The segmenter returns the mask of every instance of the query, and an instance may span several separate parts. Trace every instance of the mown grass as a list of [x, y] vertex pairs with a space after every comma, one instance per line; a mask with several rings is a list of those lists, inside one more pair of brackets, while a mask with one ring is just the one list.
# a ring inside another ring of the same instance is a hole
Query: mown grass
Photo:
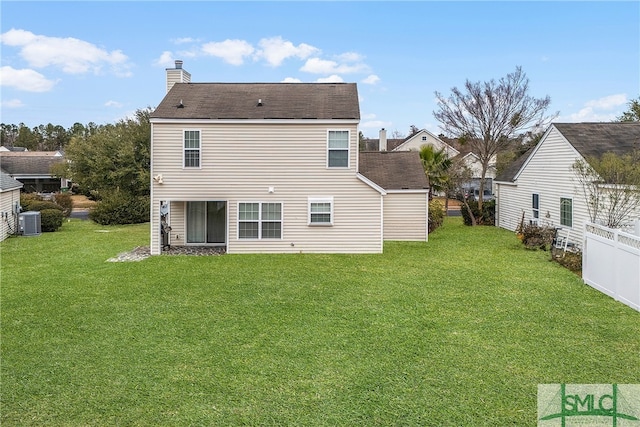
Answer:
[[427, 243], [389, 242], [383, 255], [226, 255], [217, 257], [157, 256], [140, 262], [110, 263], [106, 259], [148, 242], [148, 225], [107, 227], [72, 219], [58, 232], [27, 238], [13, 238], [1, 243], [2, 397], [2, 426], [224, 425], [385, 426], [535, 425], [537, 384], [546, 383], [640, 383], [640, 314], [583, 284], [579, 277], [549, 260], [549, 253], [526, 251], [512, 233], [489, 227], [464, 228], [459, 219], [449, 218]]

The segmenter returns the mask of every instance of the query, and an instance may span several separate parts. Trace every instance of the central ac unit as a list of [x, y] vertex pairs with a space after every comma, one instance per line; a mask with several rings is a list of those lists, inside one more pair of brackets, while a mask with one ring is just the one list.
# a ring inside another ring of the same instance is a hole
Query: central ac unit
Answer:
[[28, 211], [19, 214], [19, 233], [25, 236], [39, 236], [41, 233], [41, 216], [39, 211]]

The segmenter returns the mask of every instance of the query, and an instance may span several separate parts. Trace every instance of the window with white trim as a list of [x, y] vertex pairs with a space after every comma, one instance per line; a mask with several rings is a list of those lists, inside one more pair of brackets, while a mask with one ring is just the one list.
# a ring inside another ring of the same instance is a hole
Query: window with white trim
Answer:
[[533, 192], [532, 197], [532, 215], [533, 223], [537, 223], [539, 220], [539, 194]]
[[572, 198], [564, 198], [560, 197], [560, 225], [568, 227], [572, 227], [573, 212], [572, 211]]
[[184, 142], [183, 146], [184, 152], [183, 151], [184, 164], [183, 162], [185, 168], [199, 168], [200, 166], [201, 145], [200, 142], [200, 130], [184, 130]]
[[349, 166], [349, 130], [337, 130], [331, 131], [328, 131], [328, 142], [327, 163], [328, 167], [345, 168]]
[[308, 198], [308, 210], [309, 214], [308, 223], [310, 225], [333, 225], [333, 197], [326, 197], [324, 198]]
[[282, 239], [282, 203], [250, 202], [243, 202], [238, 204], [238, 239]]

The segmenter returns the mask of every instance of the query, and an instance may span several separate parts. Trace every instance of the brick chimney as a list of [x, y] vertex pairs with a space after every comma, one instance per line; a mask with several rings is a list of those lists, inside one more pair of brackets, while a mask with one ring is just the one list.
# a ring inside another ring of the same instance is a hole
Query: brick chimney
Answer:
[[186, 71], [182, 68], [183, 62], [182, 60], [175, 60], [175, 68], [166, 68], [166, 88], [167, 94], [175, 83], [191, 83], [191, 74]]
[[385, 128], [382, 128], [379, 132], [379, 151], [387, 151], [387, 137]]

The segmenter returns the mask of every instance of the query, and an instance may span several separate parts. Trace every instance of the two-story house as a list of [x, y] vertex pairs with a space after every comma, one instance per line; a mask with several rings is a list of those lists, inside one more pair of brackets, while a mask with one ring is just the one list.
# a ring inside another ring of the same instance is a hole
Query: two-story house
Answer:
[[[167, 94], [151, 115], [151, 254], [159, 254], [165, 245], [217, 245], [226, 247], [227, 253], [381, 253], [383, 248], [384, 197], [390, 193], [403, 196], [401, 204], [412, 198], [422, 208], [418, 222], [426, 225], [428, 212], [426, 200], [428, 184], [425, 179], [411, 188], [386, 189], [359, 172], [358, 127], [360, 117], [357, 87], [351, 83], [190, 83], [191, 77], [182, 67], [182, 61], [176, 61], [176, 67], [167, 70]], [[415, 240], [426, 240], [426, 232], [419, 226], [415, 232]], [[408, 169], [421, 168], [419, 157], [415, 157]]]

